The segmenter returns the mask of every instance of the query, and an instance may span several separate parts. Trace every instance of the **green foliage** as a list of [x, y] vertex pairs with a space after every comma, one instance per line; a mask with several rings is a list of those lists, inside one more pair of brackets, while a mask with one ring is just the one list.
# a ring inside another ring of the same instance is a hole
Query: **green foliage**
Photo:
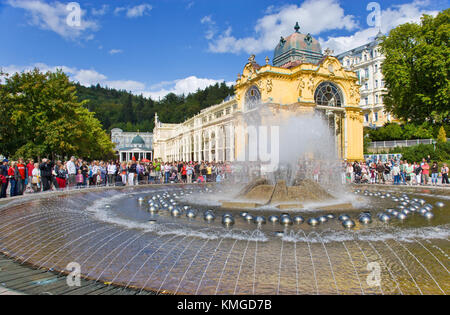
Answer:
[[448, 76], [450, 67], [450, 49], [449, 45], [450, 31], [450, 9], [446, 9], [435, 17], [424, 15], [420, 25], [413, 23], [407, 23], [399, 26], [392, 30], [382, 43], [382, 50], [386, 57], [382, 67], [388, 93], [384, 98], [386, 110], [405, 121], [409, 121], [419, 124], [431, 120], [441, 124], [450, 120], [450, 107], [449, 103], [450, 85]]
[[443, 126], [441, 126], [441, 129], [440, 127], [437, 139], [438, 142], [447, 142], [447, 137], [446, 132]]
[[433, 138], [437, 138], [441, 127], [445, 131], [449, 126], [449, 124], [442, 125], [434, 124], [430, 124], [429, 122], [425, 122], [419, 125], [417, 124], [409, 123], [404, 125], [394, 124], [396, 123], [387, 124], [383, 127], [376, 129], [365, 128], [365, 131], [368, 137], [373, 141], [381, 141], [404, 140], [429, 139]]
[[450, 143], [439, 142], [435, 145], [423, 145], [423, 144], [411, 147], [395, 148], [394, 152], [403, 154], [403, 158], [411, 162], [420, 162], [424, 158], [425, 158], [429, 155], [432, 161], [436, 161], [440, 162], [450, 160]]
[[154, 127], [154, 117], [157, 112], [161, 120], [166, 123], [180, 123], [193, 116], [209, 106], [217, 104], [221, 102], [228, 96], [234, 94], [234, 87], [229, 87], [224, 83], [220, 83], [206, 88], [185, 96], [184, 95], [178, 96], [172, 93], [157, 101], [141, 96], [136, 96], [126, 91], [119, 91], [112, 89], [100, 87], [99, 85], [88, 87], [77, 85], [77, 93], [80, 99], [87, 101], [86, 105], [89, 110], [95, 112], [96, 117], [100, 120], [105, 129], [109, 131], [114, 128], [119, 128], [125, 131], [133, 131], [152, 132]]
[[100, 123], [91, 112], [84, 108], [85, 101], [79, 102], [76, 95], [76, 88], [69, 80], [68, 76], [60, 71], [54, 72], [41, 73], [37, 68], [30, 72], [17, 73], [10, 77], [5, 76], [4, 84], [0, 84], [0, 116], [2, 120], [0, 127], [0, 151], [4, 155], [14, 157], [48, 157], [77, 155], [86, 158], [94, 158], [107, 157], [113, 154], [113, 146], [108, 135], [104, 132]]

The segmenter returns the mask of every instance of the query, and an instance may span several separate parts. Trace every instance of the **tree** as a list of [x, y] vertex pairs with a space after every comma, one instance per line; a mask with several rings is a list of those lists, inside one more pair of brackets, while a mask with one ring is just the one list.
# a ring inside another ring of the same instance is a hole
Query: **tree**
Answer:
[[86, 101], [78, 102], [75, 86], [69, 80], [68, 76], [61, 71], [41, 73], [37, 68], [30, 72], [17, 73], [10, 77], [4, 75], [4, 84], [0, 84], [0, 116], [2, 120], [0, 127], [0, 151], [5, 155], [15, 157], [48, 157], [77, 155], [86, 158], [92, 158], [109, 157], [113, 152], [113, 146], [108, 135], [104, 132], [100, 123], [89, 110], [84, 107]]
[[382, 66], [382, 70], [389, 93], [384, 97], [386, 110], [390, 112], [399, 118], [416, 123], [420, 123], [431, 120], [440, 123], [450, 120], [450, 107], [449, 103], [450, 85], [448, 76], [450, 67], [450, 49], [449, 45], [450, 31], [450, 8], [439, 13], [436, 17], [424, 15], [420, 24], [408, 23], [398, 26], [390, 32], [388, 37], [384, 38], [381, 44], [382, 50], [386, 58]]
[[439, 130], [438, 136], [437, 138], [438, 142], [447, 142], [447, 136], [445, 130], [443, 126], [441, 126], [441, 128]]

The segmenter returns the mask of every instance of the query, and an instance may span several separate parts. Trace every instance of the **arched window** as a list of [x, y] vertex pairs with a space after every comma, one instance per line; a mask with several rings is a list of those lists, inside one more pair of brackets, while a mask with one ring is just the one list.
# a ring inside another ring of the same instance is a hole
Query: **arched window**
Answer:
[[342, 107], [344, 103], [344, 101], [341, 89], [331, 82], [323, 82], [316, 89], [314, 98], [316, 104], [321, 106]]
[[253, 86], [249, 88], [249, 89], [246, 93], [245, 99], [246, 109], [249, 110], [250, 110], [256, 107], [261, 101], [261, 95], [259, 89], [255, 86]]

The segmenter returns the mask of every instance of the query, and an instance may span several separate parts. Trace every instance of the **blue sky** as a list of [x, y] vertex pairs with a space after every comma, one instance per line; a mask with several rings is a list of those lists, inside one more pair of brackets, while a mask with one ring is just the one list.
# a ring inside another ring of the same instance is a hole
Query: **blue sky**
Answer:
[[309, 32], [321, 42], [323, 49], [330, 47], [337, 53], [367, 43], [380, 29], [385, 33], [399, 24], [412, 21], [417, 22], [423, 13], [434, 14], [449, 7], [449, 0], [387, 0], [378, 2], [381, 10], [380, 19], [376, 26], [368, 25], [367, 18], [372, 11], [366, 10], [370, 1], [314, 0], [301, 1], [237, 0], [206, 0], [102, 1], [77, 1], [82, 12], [80, 26], [71, 26], [66, 22], [68, 1], [24, 0], [0, 0], [0, 67], [7, 72], [24, 71], [38, 65], [42, 70], [61, 68], [70, 75], [72, 79], [86, 85], [99, 83], [107, 86], [129, 90], [134, 93], [157, 98], [171, 92], [188, 93], [219, 81], [233, 82], [241, 71], [250, 54], [255, 53], [258, 61], [263, 65], [265, 56], [273, 57], [273, 50], [281, 36], [287, 36], [292, 33], [295, 22], [299, 21], [303, 33]]

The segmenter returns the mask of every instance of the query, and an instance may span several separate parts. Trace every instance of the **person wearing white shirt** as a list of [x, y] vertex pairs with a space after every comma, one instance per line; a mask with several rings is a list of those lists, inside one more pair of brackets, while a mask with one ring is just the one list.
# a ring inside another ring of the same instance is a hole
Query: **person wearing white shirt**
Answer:
[[107, 167], [108, 181], [108, 185], [114, 185], [115, 183], [115, 177], [117, 169], [117, 167], [114, 162], [110, 162]]
[[75, 157], [72, 156], [70, 160], [67, 163], [68, 182], [68, 187], [71, 188], [75, 186], [76, 176], [77, 171], [76, 168], [74, 161], [75, 161]]

